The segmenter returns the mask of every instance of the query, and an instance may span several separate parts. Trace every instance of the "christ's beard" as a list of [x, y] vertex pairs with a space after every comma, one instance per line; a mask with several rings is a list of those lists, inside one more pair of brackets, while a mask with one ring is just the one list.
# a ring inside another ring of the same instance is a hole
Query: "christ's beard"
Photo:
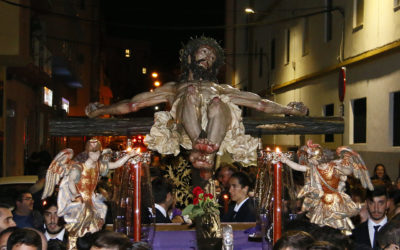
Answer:
[[199, 63], [202, 61], [200, 60], [190, 64], [190, 69], [193, 74], [194, 81], [195, 80], [201, 80], [216, 81], [216, 75], [213, 73], [212, 68], [213, 67], [206, 69], [205, 68], [199, 65]]

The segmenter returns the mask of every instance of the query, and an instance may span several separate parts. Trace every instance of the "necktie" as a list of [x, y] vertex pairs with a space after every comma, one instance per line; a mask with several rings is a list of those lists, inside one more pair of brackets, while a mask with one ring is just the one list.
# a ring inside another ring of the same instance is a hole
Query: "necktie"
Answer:
[[376, 238], [379, 229], [380, 227], [380, 225], [373, 226], [374, 228], [374, 234], [373, 245], [373, 249], [375, 249], [377, 241], [377, 236]]

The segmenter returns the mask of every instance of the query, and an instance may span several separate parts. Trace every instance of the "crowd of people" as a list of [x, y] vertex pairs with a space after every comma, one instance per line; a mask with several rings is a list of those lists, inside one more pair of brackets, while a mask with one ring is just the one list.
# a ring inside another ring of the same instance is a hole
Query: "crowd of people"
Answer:
[[[312, 223], [300, 209], [284, 208], [284, 215], [283, 235], [273, 247], [277, 249], [399, 249], [400, 229], [400, 184], [399, 177], [394, 183], [389, 179], [383, 164], [377, 164], [371, 178], [374, 185], [374, 191], [362, 189], [351, 177], [346, 183], [348, 194], [354, 202], [364, 205], [358, 215], [351, 218], [355, 226], [350, 235], [327, 226], [322, 227]], [[13, 207], [8, 204], [0, 204], [0, 250], [7, 249], [25, 249], [20, 246], [30, 246], [34, 249], [67, 249], [68, 235], [63, 217], [59, 217], [57, 213], [58, 208], [55, 195], [41, 201], [40, 196], [27, 189], [17, 193]], [[255, 222], [257, 204], [254, 198], [255, 171], [256, 167], [242, 167], [238, 164], [232, 164], [222, 163], [213, 176], [209, 174], [199, 174], [205, 181], [213, 177], [217, 187], [217, 195], [216, 199], [220, 205], [220, 214], [221, 222]], [[152, 188], [155, 210], [146, 208], [155, 219], [155, 223], [192, 223], [188, 218], [182, 215], [181, 211], [182, 207], [177, 207], [174, 189], [174, 183], [168, 179], [168, 175], [159, 170], [152, 169]], [[117, 249], [151, 249], [144, 243], [132, 243], [126, 235], [108, 231], [102, 230], [96, 233], [88, 233], [77, 240], [77, 249], [109, 249], [111, 245]], [[296, 217], [289, 217], [292, 213], [296, 213]], [[289, 199], [285, 194], [284, 199]]]

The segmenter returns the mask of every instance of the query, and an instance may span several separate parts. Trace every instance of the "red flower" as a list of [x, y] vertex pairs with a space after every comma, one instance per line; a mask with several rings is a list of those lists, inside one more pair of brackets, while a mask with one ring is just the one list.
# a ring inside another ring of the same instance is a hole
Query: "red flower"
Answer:
[[197, 196], [198, 198], [199, 194], [204, 193], [204, 192], [201, 187], [198, 186], [194, 188], [193, 190], [193, 194], [196, 198]]
[[210, 197], [208, 198], [213, 199], [213, 195], [210, 193], [208, 193], [204, 195], [205, 198]]
[[193, 204], [196, 205], [199, 203], [199, 200], [196, 196], [193, 201]]

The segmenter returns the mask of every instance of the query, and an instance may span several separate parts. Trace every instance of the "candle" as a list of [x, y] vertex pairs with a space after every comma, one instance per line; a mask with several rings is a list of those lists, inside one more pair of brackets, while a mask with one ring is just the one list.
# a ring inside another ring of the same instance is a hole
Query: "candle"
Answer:
[[223, 196], [224, 204], [224, 213], [227, 213], [228, 211], [228, 206], [229, 198], [228, 194], [224, 194]]
[[[281, 236], [282, 214], [282, 192], [281, 194], [282, 188], [282, 164], [280, 161], [276, 161], [274, 165], [274, 200], [273, 227], [273, 243], [275, 243]], [[276, 150], [276, 156], [280, 155], [280, 151], [278, 147]]]
[[[141, 240], [141, 188], [141, 162], [138, 162], [134, 163], [134, 209], [133, 207], [134, 215], [134, 241], [137, 242]], [[140, 153], [140, 148], [138, 148], [137, 153]]]

